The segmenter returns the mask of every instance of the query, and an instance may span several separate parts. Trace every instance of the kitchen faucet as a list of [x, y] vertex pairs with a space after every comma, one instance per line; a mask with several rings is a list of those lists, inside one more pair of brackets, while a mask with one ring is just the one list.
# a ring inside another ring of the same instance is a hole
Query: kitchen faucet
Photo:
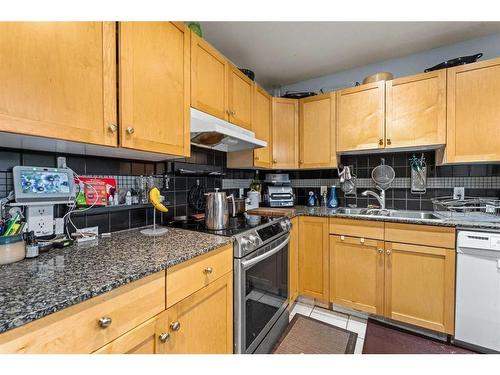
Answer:
[[367, 196], [371, 196], [375, 198], [376, 198], [379, 203], [380, 207], [381, 210], [385, 210], [385, 191], [383, 190], [382, 189], [380, 195], [379, 195], [374, 192], [370, 190], [365, 190], [367, 191], [363, 191], [361, 195], [366, 197]]

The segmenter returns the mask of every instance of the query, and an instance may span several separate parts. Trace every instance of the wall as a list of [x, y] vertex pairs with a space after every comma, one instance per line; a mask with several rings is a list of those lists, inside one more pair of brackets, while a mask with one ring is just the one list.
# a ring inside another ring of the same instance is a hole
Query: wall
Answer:
[[[117, 181], [117, 187], [126, 190], [134, 188], [136, 176], [145, 175], [154, 175], [157, 186], [163, 186], [165, 176], [170, 178], [168, 190], [162, 192], [166, 198], [165, 203], [170, 212], [164, 214], [158, 213], [157, 218], [158, 223], [166, 223], [174, 217], [194, 213], [188, 204], [188, 192], [198, 179], [207, 190], [212, 190], [216, 187], [222, 188], [222, 177], [192, 177], [176, 176], [174, 172], [175, 165], [181, 163], [186, 166], [218, 169], [225, 172], [226, 160], [225, 153], [196, 147], [192, 147], [191, 158], [182, 158], [172, 161], [155, 163], [146, 161], [106, 158], [38, 152], [9, 149], [0, 149], [0, 198], [4, 197], [13, 189], [12, 176], [12, 166], [21, 165], [55, 167], [57, 156], [67, 156], [67, 165], [80, 175], [106, 177], [114, 177]], [[138, 206], [102, 207], [93, 208], [85, 213], [75, 213], [71, 215], [74, 223], [79, 228], [87, 226], [99, 226], [100, 232], [108, 232], [143, 226], [152, 224], [152, 209], [148, 204]], [[252, 178], [254, 171], [233, 171], [232, 177]], [[60, 205], [56, 209], [56, 216], [61, 217], [67, 210], [66, 206]]]
[[377, 72], [387, 71], [393, 73], [394, 77], [398, 77], [420, 73], [425, 69], [447, 60], [457, 57], [475, 54], [481, 52], [485, 54], [479, 61], [500, 56], [500, 33], [482, 37], [414, 54], [352, 69], [284, 86], [280, 89], [283, 94], [286, 90], [297, 91], [319, 91], [322, 87], [327, 91], [331, 91], [342, 88], [353, 86], [357, 81], [361, 82], [363, 78]]
[[[423, 194], [412, 193], [410, 187], [410, 171], [409, 160], [413, 152], [400, 152], [396, 153], [380, 153], [364, 155], [342, 155], [340, 160], [342, 164], [352, 166], [352, 171], [357, 177], [357, 194], [353, 197], [345, 197], [340, 187], [337, 169], [315, 170], [281, 171], [289, 174], [298, 205], [305, 205], [310, 190], [320, 198], [320, 187], [335, 185], [339, 199], [339, 206], [355, 205], [360, 208], [379, 204], [374, 198], [361, 196], [362, 191], [367, 190], [378, 192], [371, 178], [371, 171], [381, 162], [381, 158], [385, 158], [385, 164], [394, 167], [396, 177], [390, 189], [386, 190], [386, 204], [388, 209], [419, 210], [433, 210], [432, 199], [438, 197], [449, 196], [453, 195], [453, 187], [465, 187], [465, 194], [469, 197], [486, 197], [500, 200], [500, 165], [480, 164], [445, 166], [436, 166], [434, 152], [425, 152], [424, 154], [427, 164], [427, 191]], [[222, 181], [223, 187], [228, 189], [248, 186], [251, 180], [228, 173], [227, 177]], [[261, 171], [262, 178], [265, 178], [266, 171]], [[421, 153], [417, 153], [418, 158]]]

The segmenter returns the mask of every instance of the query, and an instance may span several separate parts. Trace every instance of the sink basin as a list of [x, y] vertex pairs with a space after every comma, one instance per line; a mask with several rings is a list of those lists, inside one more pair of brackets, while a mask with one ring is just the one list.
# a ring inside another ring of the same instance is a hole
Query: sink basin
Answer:
[[437, 216], [430, 212], [420, 211], [390, 211], [388, 216], [393, 217], [406, 218], [419, 219], [436, 220], [440, 220], [440, 217]]
[[389, 217], [402, 218], [415, 219], [436, 220], [440, 220], [441, 218], [431, 212], [422, 211], [386, 210], [375, 209], [359, 208], [340, 208], [335, 211], [341, 214], [353, 215], [368, 216]]
[[362, 215], [366, 214], [367, 209], [365, 208], [339, 208], [335, 211], [338, 213], [352, 215]]

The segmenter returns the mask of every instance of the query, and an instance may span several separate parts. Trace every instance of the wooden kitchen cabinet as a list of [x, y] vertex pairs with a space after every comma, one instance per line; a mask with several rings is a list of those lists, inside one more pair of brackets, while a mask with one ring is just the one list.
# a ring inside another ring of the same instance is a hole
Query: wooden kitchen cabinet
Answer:
[[157, 339], [155, 330], [158, 318], [156, 317], [149, 320], [121, 336], [115, 340], [96, 351], [92, 354], [155, 354], [156, 350], [156, 343]]
[[156, 330], [156, 336], [169, 335], [165, 342], [159, 341], [156, 352], [164, 354], [229, 354], [233, 352], [233, 273], [229, 272], [203, 288], [171, 307], [160, 315]]
[[299, 140], [299, 168], [336, 168], [335, 127], [335, 93], [329, 93], [327, 94], [305, 98], [300, 100]]
[[299, 294], [327, 302], [329, 298], [329, 245], [328, 218], [304, 216], [299, 217]]
[[253, 110], [252, 110], [254, 95], [254, 82], [245, 75], [236, 67], [231, 65], [229, 71], [229, 80], [228, 78], [229, 86], [228, 97], [229, 121], [234, 124], [249, 130], [252, 130], [252, 118]]
[[455, 257], [455, 250], [435, 247], [386, 242], [385, 267], [385, 316], [389, 318], [412, 324], [429, 329], [450, 334], [454, 333]]
[[254, 86], [253, 108], [252, 123], [252, 130], [255, 134], [256, 139], [267, 141], [267, 146], [262, 148], [232, 152], [227, 154], [227, 164], [228, 168], [272, 168], [272, 97], [261, 87], [257, 83]]
[[500, 58], [480, 62], [447, 69], [447, 138], [445, 160], [447, 163], [500, 161]]
[[208, 285], [223, 275], [232, 271], [233, 265], [233, 245], [231, 243], [218, 249], [172, 267], [167, 270], [166, 281], [166, 292], [167, 308], [175, 304], [190, 295]]
[[383, 148], [385, 144], [384, 140], [385, 126], [385, 81], [379, 81], [372, 83], [358, 86], [342, 90], [337, 93], [337, 120], [336, 124], [337, 130], [337, 151], [343, 151], [366, 150]]
[[298, 297], [299, 293], [299, 219], [294, 217], [291, 221], [292, 227], [290, 235], [289, 256], [289, 304], [292, 305]]
[[190, 152], [190, 31], [183, 23], [165, 22], [120, 22], [120, 142], [123, 147], [139, 150], [183, 156], [189, 156]]
[[0, 80], [2, 87], [0, 91], [0, 131], [101, 145], [116, 146], [118, 141], [117, 130], [116, 69], [116, 34], [114, 22], [1, 22], [0, 27]]
[[273, 162], [272, 168], [277, 169], [293, 169], [298, 167], [298, 158], [299, 154], [298, 149], [299, 132], [298, 125], [298, 114], [299, 110], [298, 101], [294, 99], [278, 98], [273, 98], [272, 144]]
[[[155, 316], [165, 310], [165, 272], [159, 272], [115, 289], [109, 292], [14, 329], [8, 331], [0, 335], [0, 353], [63, 354], [87, 354], [93, 352], [134, 329]], [[133, 350], [132, 341], [137, 346], [142, 339], [137, 337], [137, 330], [121, 341], [115, 349], [111, 348], [111, 352], [119, 347], [124, 351]], [[108, 320], [106, 325], [102, 323], [104, 319]], [[139, 336], [144, 337], [142, 330]]]
[[402, 78], [386, 81], [386, 148], [410, 147], [436, 145], [442, 145], [446, 143], [446, 71], [444, 69]]
[[343, 305], [352, 308], [374, 314], [383, 315], [384, 311], [384, 241], [361, 238], [333, 235], [330, 238], [330, 257], [329, 261], [330, 277], [330, 302]]
[[228, 120], [228, 93], [229, 63], [226, 58], [207, 42], [195, 34], [191, 32], [191, 106], [202, 111], [224, 120]]

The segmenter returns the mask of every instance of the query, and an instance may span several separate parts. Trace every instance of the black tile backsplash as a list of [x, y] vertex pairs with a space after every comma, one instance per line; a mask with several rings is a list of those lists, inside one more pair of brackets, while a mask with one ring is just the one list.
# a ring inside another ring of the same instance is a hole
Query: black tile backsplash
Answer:
[[[395, 169], [396, 178], [408, 178], [411, 174], [409, 160], [414, 152], [400, 152], [396, 153], [361, 155], [342, 155], [340, 162], [353, 168], [352, 172], [359, 178], [371, 178], [371, 171], [381, 163], [382, 158], [386, 164], [391, 166]], [[428, 188], [424, 194], [412, 193], [410, 189], [402, 188], [391, 188], [386, 191], [386, 204], [388, 208], [415, 210], [433, 210], [431, 199], [440, 196], [449, 196], [453, 194], [453, 189], [438, 189]], [[428, 178], [441, 177], [500, 177], [500, 165], [480, 164], [444, 166], [435, 166], [435, 153], [431, 151], [424, 153], [427, 165], [427, 174]], [[371, 197], [367, 198], [361, 196], [361, 192], [368, 189], [358, 187], [356, 197], [344, 197], [341, 189], [337, 187], [337, 193], [340, 205], [356, 205], [361, 208], [373, 204], [378, 205], [377, 201]], [[332, 179], [338, 177], [336, 169], [318, 171], [312, 170], [290, 172], [290, 179], [313, 179], [326, 178]], [[496, 197], [500, 199], [500, 187], [488, 189], [466, 189], [466, 195], [471, 196]], [[294, 188], [298, 204], [306, 204], [308, 192], [312, 191], [319, 197], [319, 188]], [[421, 152], [415, 153], [417, 157], [421, 156]]]
[[[157, 224], [167, 223], [175, 216], [182, 216], [188, 213], [196, 213], [188, 205], [187, 197], [190, 189], [199, 180], [206, 190], [212, 190], [216, 187], [222, 188], [222, 177], [194, 177], [176, 176], [173, 172], [173, 164], [177, 162], [203, 164], [225, 170], [226, 162], [226, 153], [192, 146], [191, 157], [162, 162], [154, 162], [87, 156], [8, 149], [0, 149], [0, 198], [4, 197], [13, 189], [12, 180], [12, 168], [17, 165], [26, 165], [55, 167], [59, 156], [65, 156], [68, 167], [72, 168], [78, 175], [98, 175], [123, 177], [145, 175], [167, 175], [170, 179], [168, 191], [162, 191], [166, 198], [165, 204], [169, 210], [168, 214], [156, 211]], [[78, 228], [89, 226], [98, 226], [101, 233], [149, 225], [153, 223], [153, 209], [149, 208], [129, 206], [131, 208], [117, 211], [111, 209], [107, 212], [93, 212], [72, 214], [72, 220]], [[253, 177], [254, 172], [250, 175], [249, 171], [228, 170], [229, 174], [237, 174], [243, 178]], [[57, 206], [56, 211], [61, 217], [66, 211], [65, 206]], [[70, 231], [75, 231], [71, 226]]]
[[[161, 192], [166, 196], [165, 204], [169, 209], [168, 213], [157, 213], [157, 222], [165, 224], [175, 216], [182, 216], [195, 213], [189, 205], [188, 198], [189, 190], [199, 181], [207, 191], [222, 187], [222, 179], [240, 179], [249, 180], [255, 177], [255, 170], [241, 169], [226, 169], [226, 153], [192, 146], [191, 157], [159, 162], [108, 158], [6, 149], [0, 149], [0, 198], [6, 196], [12, 189], [12, 167], [18, 165], [55, 166], [57, 156], [66, 156], [67, 165], [77, 173], [83, 175], [104, 175], [119, 176], [120, 180], [125, 177], [147, 175], [165, 175], [170, 178], [169, 189]], [[153, 209], [149, 208], [132, 206], [126, 210], [92, 213], [72, 215], [76, 227], [91, 226], [98, 226], [101, 233], [152, 224]], [[363, 155], [342, 155], [340, 162], [353, 167], [353, 173], [359, 178], [370, 178], [373, 168], [380, 164], [381, 158], [385, 158], [385, 163], [394, 167], [397, 177], [410, 177], [409, 159], [413, 153], [409, 152]], [[431, 198], [452, 194], [452, 189], [436, 189], [428, 188], [426, 194], [412, 194], [409, 189], [399, 188], [392, 188], [386, 191], [386, 203], [388, 208], [432, 210]], [[436, 166], [434, 152], [425, 152], [429, 177], [471, 177], [500, 176], [500, 165], [482, 164], [447, 166]], [[190, 177], [174, 175], [175, 164], [184, 163], [200, 165], [211, 170], [218, 169], [225, 173], [225, 177]], [[285, 171], [292, 180], [301, 179], [333, 179], [339, 177], [336, 169]], [[340, 206], [355, 205], [362, 207], [378, 203], [373, 197], [361, 197], [361, 192], [367, 189], [359, 188], [355, 197], [345, 197], [341, 189], [336, 188]], [[313, 191], [320, 199], [320, 188], [310, 188], [300, 187], [295, 189], [297, 204], [302, 205], [306, 204], [308, 192]], [[466, 189], [466, 195], [499, 197], [500, 189]], [[260, 177], [263, 181], [267, 173], [278, 172], [260, 170]], [[65, 208], [61, 206], [56, 209], [60, 217], [64, 214]], [[238, 189], [227, 189], [228, 193], [238, 194]]]

